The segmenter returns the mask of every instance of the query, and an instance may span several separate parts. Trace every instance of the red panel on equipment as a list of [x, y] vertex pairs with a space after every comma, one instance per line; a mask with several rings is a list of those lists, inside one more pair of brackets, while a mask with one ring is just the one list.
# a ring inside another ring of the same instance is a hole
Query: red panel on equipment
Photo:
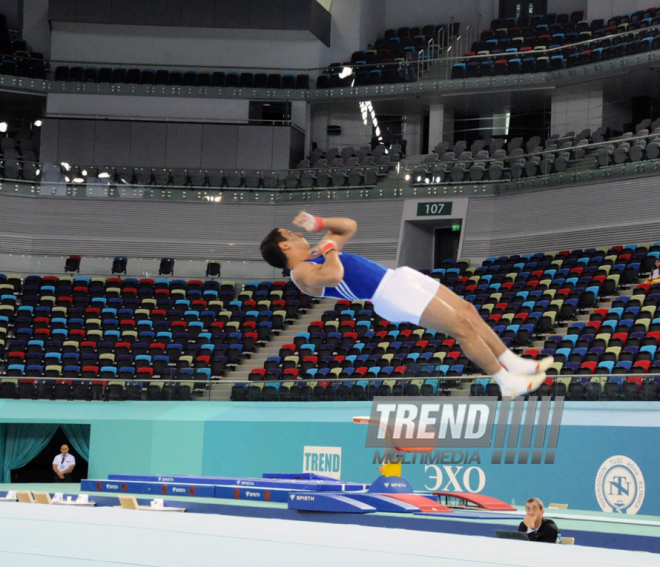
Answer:
[[461, 499], [474, 504], [486, 510], [511, 511], [516, 511], [516, 508], [513, 507], [505, 502], [496, 499], [491, 497], [479, 494], [444, 492], [434, 492], [433, 495], [440, 496], [451, 497]]
[[412, 494], [401, 493], [399, 494], [382, 494], [384, 496], [408, 503], [419, 508], [421, 512], [446, 512], [450, 513], [454, 512], [450, 508], [431, 499], [423, 496]]

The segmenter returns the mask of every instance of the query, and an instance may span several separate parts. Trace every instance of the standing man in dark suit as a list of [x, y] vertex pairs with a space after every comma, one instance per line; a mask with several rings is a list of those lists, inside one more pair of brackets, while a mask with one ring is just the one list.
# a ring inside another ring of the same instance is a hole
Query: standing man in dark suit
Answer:
[[520, 532], [526, 533], [530, 541], [536, 541], [550, 543], [557, 543], [558, 528], [552, 520], [543, 518], [544, 512], [543, 502], [538, 498], [529, 498], [525, 504], [526, 516], [520, 524], [518, 530]]

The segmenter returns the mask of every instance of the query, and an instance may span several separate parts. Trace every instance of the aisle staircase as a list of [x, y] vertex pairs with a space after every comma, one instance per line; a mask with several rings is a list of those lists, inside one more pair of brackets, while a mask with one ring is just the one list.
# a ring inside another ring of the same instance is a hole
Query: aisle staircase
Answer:
[[199, 400], [208, 400], [210, 396], [211, 401], [225, 401], [230, 399], [232, 384], [236, 381], [247, 381], [251, 370], [255, 368], [263, 368], [268, 356], [278, 356], [281, 346], [292, 342], [298, 332], [305, 332], [312, 321], [320, 320], [324, 311], [333, 309], [336, 300], [330, 299], [316, 299], [306, 313], [300, 313], [298, 318], [288, 324], [283, 330], [269, 342], [259, 348], [251, 357], [246, 359], [232, 371], [227, 372], [225, 379], [214, 383], [209, 393]]

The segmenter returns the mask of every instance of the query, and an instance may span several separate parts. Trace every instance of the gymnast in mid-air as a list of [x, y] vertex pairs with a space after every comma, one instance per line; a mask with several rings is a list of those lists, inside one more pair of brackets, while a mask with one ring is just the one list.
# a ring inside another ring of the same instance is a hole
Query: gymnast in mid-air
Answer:
[[261, 242], [261, 255], [273, 267], [290, 270], [292, 280], [301, 291], [312, 296], [342, 299], [371, 301], [377, 314], [387, 320], [397, 322], [406, 322], [446, 334], [456, 339], [467, 357], [481, 368], [499, 384], [503, 396], [521, 396], [537, 390], [546, 377], [545, 370], [554, 362], [551, 356], [538, 361], [521, 358], [510, 350], [484, 321], [473, 306], [437, 281], [409, 267], [402, 267], [392, 270], [358, 255], [342, 252], [342, 248], [356, 232], [358, 223], [348, 218], [322, 218], [301, 211], [292, 223], [307, 232], [327, 231], [317, 246], [312, 248], [302, 234], [281, 228], [274, 228]]

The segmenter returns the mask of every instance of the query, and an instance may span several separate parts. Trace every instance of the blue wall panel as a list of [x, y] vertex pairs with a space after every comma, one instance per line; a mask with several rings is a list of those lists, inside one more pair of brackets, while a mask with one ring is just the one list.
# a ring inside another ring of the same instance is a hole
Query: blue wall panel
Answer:
[[[352, 416], [369, 413], [371, 403], [250, 403], [132, 402], [76, 404], [65, 402], [40, 402], [0, 400], [0, 423], [91, 423], [89, 478], [104, 478], [113, 473], [153, 475], [259, 476], [268, 472], [290, 473], [303, 471], [304, 449], [309, 446], [341, 448], [341, 479], [355, 482], [372, 482], [378, 474], [373, 449], [365, 448], [367, 427], [352, 424]], [[637, 490], [643, 501], [638, 513], [646, 515], [660, 515], [660, 495], [657, 478], [658, 463], [657, 448], [660, 444], [660, 409], [657, 404], [640, 402], [570, 403], [565, 406], [554, 465], [491, 464], [492, 448], [478, 449], [478, 462], [471, 449], [472, 462], [451, 462], [452, 452], [445, 453], [448, 462], [433, 464], [403, 464], [403, 473], [416, 490], [461, 491], [478, 488], [480, 478], [485, 481], [480, 492], [520, 506], [529, 496], [538, 496], [546, 502], [566, 502], [571, 509], [600, 510], [595, 488], [601, 466], [617, 454], [635, 462], [644, 478], [644, 484], [630, 482], [630, 476], [616, 480], [617, 474], [611, 472], [608, 486], [611, 501], [627, 499], [621, 490]]]

